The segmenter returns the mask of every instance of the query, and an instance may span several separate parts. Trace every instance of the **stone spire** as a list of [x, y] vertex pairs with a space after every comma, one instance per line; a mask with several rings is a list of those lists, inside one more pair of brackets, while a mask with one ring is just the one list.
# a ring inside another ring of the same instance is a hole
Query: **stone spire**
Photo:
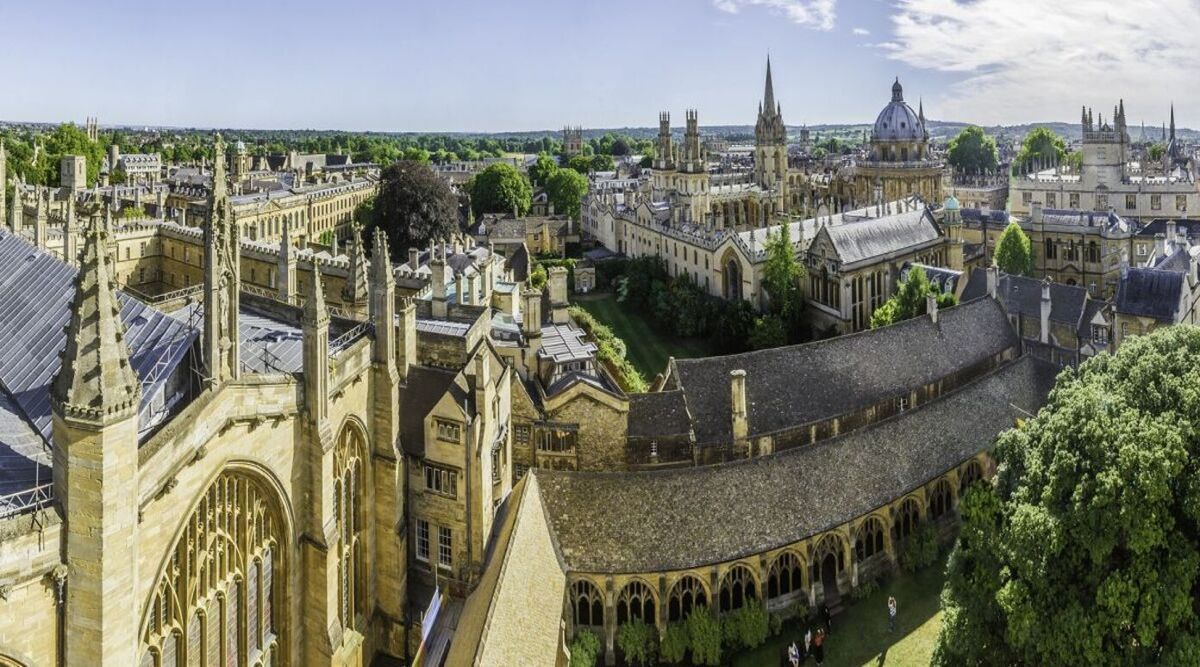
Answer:
[[296, 283], [297, 275], [296, 256], [291, 241], [290, 219], [285, 218], [283, 225], [283, 233], [281, 237], [276, 279], [279, 300], [289, 304], [294, 303], [296, 296]]
[[774, 95], [770, 60], [768, 54], [763, 103], [763, 108], [769, 113], [775, 110], [776, 105]]
[[394, 364], [396, 352], [395, 345], [395, 288], [386, 235], [381, 228], [375, 228], [370, 266], [370, 317], [375, 326], [375, 362], [381, 364]]
[[34, 236], [35, 245], [40, 249], [45, 249], [47, 244], [47, 229], [49, 210], [49, 200], [50, 194], [47, 188], [39, 188], [36, 195], [36, 206]]
[[329, 316], [325, 302], [319, 267], [314, 263], [312, 278], [308, 285], [301, 321], [303, 338], [303, 371], [305, 390], [305, 406], [312, 424], [317, 430], [319, 437], [322, 441], [331, 436], [327, 418], [329, 401], [327, 396], [329, 361]]
[[209, 388], [240, 377], [238, 318], [240, 275], [240, 251], [237, 228], [228, 196], [225, 166], [225, 146], [219, 134], [215, 138], [215, 156], [211, 190], [208, 199], [208, 216], [204, 226], [205, 255], [204, 274], [205, 287], [203, 347], [204, 359], [207, 365]]
[[14, 178], [14, 197], [9, 215], [9, 225], [14, 234], [21, 235], [23, 224], [23, 185], [18, 178]]
[[76, 292], [70, 309], [71, 317], [66, 329], [67, 341], [60, 370], [53, 385], [53, 401], [58, 412], [64, 419], [101, 427], [136, 415], [141, 395], [140, 382], [130, 365], [124, 325], [120, 318], [120, 305], [115, 291], [114, 272], [107, 250], [108, 232], [95, 223], [88, 232], [80, 267], [75, 283]]
[[342, 295], [345, 302], [358, 305], [366, 303], [368, 296], [368, 261], [359, 225], [353, 224], [349, 257], [350, 266], [348, 275], [342, 291]]
[[1175, 137], [1175, 118], [1173, 101], [1170, 106], [1170, 122], [1169, 139], [1174, 141]]

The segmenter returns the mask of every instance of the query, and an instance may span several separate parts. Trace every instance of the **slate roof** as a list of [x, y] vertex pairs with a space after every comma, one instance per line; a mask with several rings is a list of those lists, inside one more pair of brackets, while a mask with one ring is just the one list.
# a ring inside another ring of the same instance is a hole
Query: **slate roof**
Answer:
[[691, 429], [691, 422], [683, 392], [678, 390], [664, 391], [629, 395], [628, 430], [628, 437], [656, 437], [688, 435]]
[[872, 218], [825, 227], [842, 263], [851, 264], [883, 257], [936, 241], [939, 237], [939, 231], [931, 215], [923, 207], [915, 210], [878, 218]]
[[730, 370], [745, 370], [750, 435], [774, 432], [856, 411], [952, 374], [1020, 344], [1001, 306], [988, 297], [940, 311], [937, 325], [926, 315], [883, 328], [811, 343], [725, 356], [675, 360], [671, 370], [684, 394], [698, 444], [725, 443], [731, 440]]
[[1174, 222], [1178, 233], [1185, 233], [1189, 237], [1200, 236], [1200, 221], [1185, 219], [1172, 219], [1158, 218], [1148, 223], [1135, 234], [1140, 237], [1153, 237], [1159, 234], [1166, 234], [1167, 222]]
[[1131, 267], [1124, 272], [1119, 282], [1114, 304], [1116, 312], [1120, 313], [1152, 318], [1165, 323], [1173, 323], [1181, 300], [1186, 278], [1185, 274], [1174, 271], [1141, 267]]
[[[997, 280], [997, 295], [1008, 313], [1040, 319], [1042, 281], [1032, 278], [1001, 273]], [[1050, 289], [1051, 304], [1050, 321], [1076, 326], [1081, 322], [1088, 303], [1087, 290], [1081, 286], [1074, 286], [1051, 282]], [[974, 299], [987, 295], [986, 270], [977, 268], [972, 273], [960, 297], [965, 301]]]
[[409, 367], [407, 380], [400, 392], [400, 413], [401, 417], [400, 432], [402, 446], [407, 453], [417, 456], [424, 456], [425, 448], [424, 421], [437, 402], [449, 391], [454, 391], [456, 402], [461, 403], [465, 395], [463, 388], [457, 386], [455, 382], [458, 373], [454, 371], [414, 365]]
[[[61, 354], [66, 344], [66, 328], [77, 269], [5, 230], [0, 230], [0, 392], [7, 394], [0, 407], [0, 440], [0, 495], [21, 489], [5, 488], [3, 480], [23, 479], [32, 474], [34, 463], [24, 456], [4, 457], [6, 453], [34, 452], [29, 434], [35, 432], [46, 444], [52, 441], [50, 386], [61, 365]], [[184, 360], [198, 333], [196, 329], [148, 306], [122, 292], [118, 292], [131, 364], [143, 386], [141, 408], [146, 407], [177, 366]]]
[[1024, 357], [942, 398], [864, 429], [810, 446], [728, 464], [659, 471], [600, 473], [534, 470], [561, 557], [571, 572], [652, 572], [704, 566], [766, 551], [815, 535], [873, 510], [930, 481], [988, 447], [1025, 412], [1034, 412], [1044, 403], [1058, 368], [1030, 357]]

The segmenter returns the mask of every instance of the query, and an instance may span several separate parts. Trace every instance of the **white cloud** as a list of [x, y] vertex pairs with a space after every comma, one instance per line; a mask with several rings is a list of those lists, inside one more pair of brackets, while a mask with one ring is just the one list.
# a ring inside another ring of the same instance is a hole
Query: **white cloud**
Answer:
[[1194, 109], [1183, 113], [1195, 119], [1200, 100], [1195, 84], [1194, 36], [1200, 33], [1200, 9], [1196, 0], [1108, 0], [1089, 2], [1059, 0], [896, 0], [892, 40], [878, 45], [891, 58], [917, 68], [943, 72], [958, 79], [932, 112], [935, 117], [988, 123], [1076, 119], [1081, 105], [1094, 106], [1107, 117], [1118, 97], [1124, 97], [1131, 127], [1144, 118], [1155, 126], [1166, 113], [1171, 98]]
[[713, 0], [714, 6], [719, 10], [730, 13], [738, 13], [745, 7], [765, 7], [776, 13], [781, 14], [794, 23], [811, 28], [830, 31], [834, 25], [836, 0]]
[[855, 27], [852, 31], [853, 35], [865, 36], [870, 35], [870, 31], [867, 29], [859, 27]]

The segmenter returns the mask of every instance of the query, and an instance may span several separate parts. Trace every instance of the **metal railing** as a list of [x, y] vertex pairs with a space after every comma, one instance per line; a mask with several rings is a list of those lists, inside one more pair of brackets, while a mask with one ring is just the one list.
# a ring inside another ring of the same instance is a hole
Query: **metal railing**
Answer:
[[53, 499], [53, 483], [45, 483], [22, 491], [0, 496], [0, 521], [32, 509], [39, 509], [50, 503]]
[[364, 336], [369, 332], [373, 330], [373, 325], [369, 322], [364, 322], [355, 326], [330, 342], [329, 349], [330, 356], [334, 356], [351, 345], [355, 341]]

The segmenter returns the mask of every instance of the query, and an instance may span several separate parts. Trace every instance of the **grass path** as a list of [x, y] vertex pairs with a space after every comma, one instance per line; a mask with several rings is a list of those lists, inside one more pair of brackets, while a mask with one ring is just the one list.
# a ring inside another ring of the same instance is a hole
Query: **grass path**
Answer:
[[610, 294], [576, 299], [576, 303], [612, 329], [615, 335], [626, 343], [627, 357], [648, 381], [664, 370], [669, 357], [686, 358], [705, 356], [712, 353], [706, 339], [679, 339], [659, 333], [650, 322], [621, 304]]
[[[827, 638], [825, 667], [858, 667], [863, 666], [912, 667], [929, 665], [941, 623], [939, 597], [944, 581], [945, 557], [934, 565], [914, 575], [898, 575], [892, 578], [870, 597], [853, 603], [833, 619], [833, 631]], [[781, 634], [768, 640], [767, 644], [752, 652], [734, 657], [733, 667], [770, 666], [779, 665], [787, 644], [794, 639], [802, 640], [804, 631], [793, 624], [787, 624]], [[887, 626], [886, 601], [889, 595], [895, 596], [898, 602], [898, 617], [896, 633], [888, 633]], [[805, 664], [814, 665], [811, 659]]]

